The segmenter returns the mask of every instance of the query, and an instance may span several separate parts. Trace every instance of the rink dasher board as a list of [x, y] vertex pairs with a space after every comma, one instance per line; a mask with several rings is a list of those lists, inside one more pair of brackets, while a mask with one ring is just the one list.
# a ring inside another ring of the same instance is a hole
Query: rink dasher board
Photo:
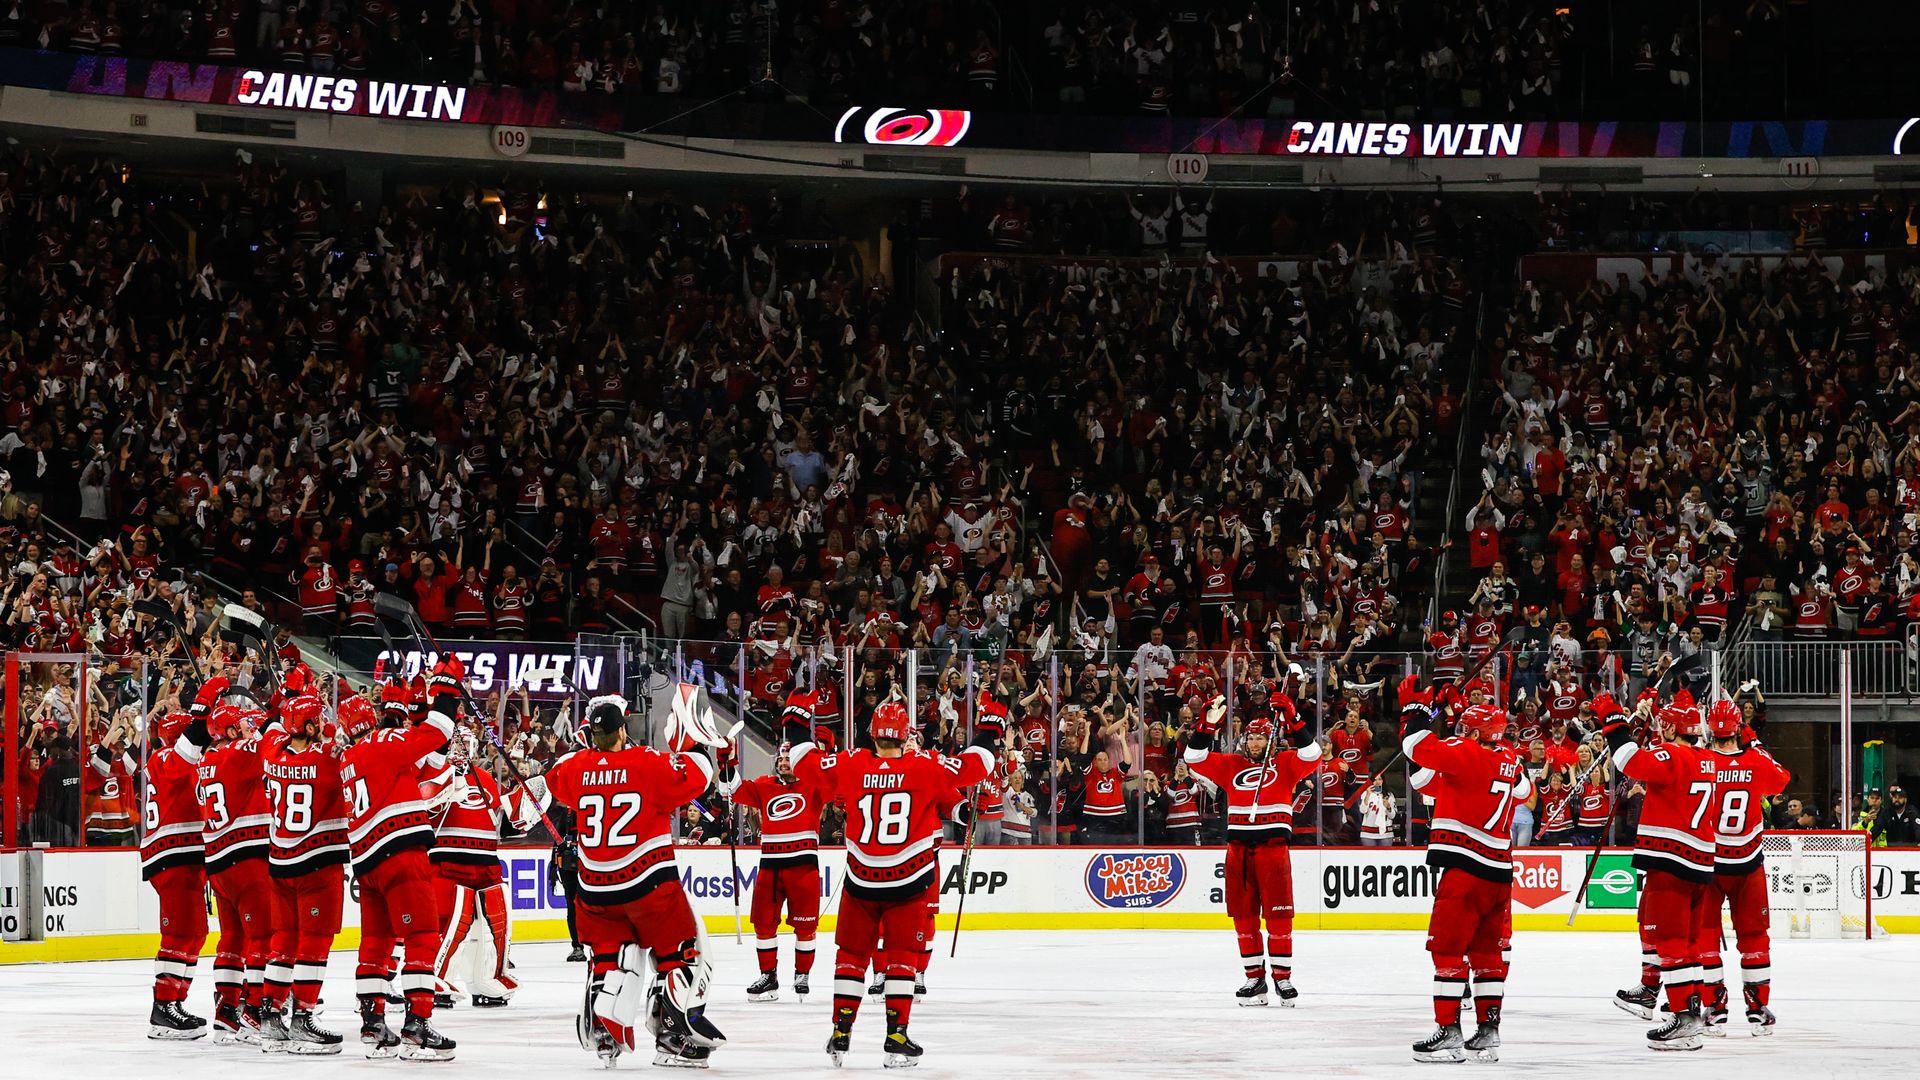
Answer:
[[[980, 847], [964, 883], [959, 878], [960, 851], [951, 846], [941, 851], [941, 928], [950, 928], [964, 888], [966, 928], [986, 930], [1144, 929], [1224, 929], [1225, 848]], [[44, 940], [20, 941], [20, 851], [0, 853], [0, 964], [45, 961], [120, 959], [152, 956], [158, 940], [158, 899], [140, 877], [138, 851], [42, 850]], [[1436, 872], [1424, 864], [1424, 851], [1410, 848], [1292, 848], [1297, 930], [1426, 930]], [[1833, 894], [1874, 889], [1874, 917], [1891, 932], [1920, 932], [1920, 849], [1875, 849], [1871, 874], [1839, 862], [1811, 877], [1810, 887]], [[1517, 853], [1513, 913], [1515, 930], [1564, 930], [1591, 849], [1543, 848]], [[757, 849], [743, 846], [736, 880], [725, 847], [676, 848], [682, 883], [710, 933], [733, 932], [737, 888], [743, 926], [757, 869]], [[550, 848], [503, 846], [500, 857], [517, 941], [565, 939], [564, 896], [547, 884]], [[1625, 849], [1607, 849], [1588, 890], [1586, 907], [1571, 930], [1634, 931], [1638, 885]], [[822, 849], [821, 855], [822, 929], [831, 931], [845, 863], [843, 849]], [[358, 946], [358, 890], [350, 874], [337, 949]]]

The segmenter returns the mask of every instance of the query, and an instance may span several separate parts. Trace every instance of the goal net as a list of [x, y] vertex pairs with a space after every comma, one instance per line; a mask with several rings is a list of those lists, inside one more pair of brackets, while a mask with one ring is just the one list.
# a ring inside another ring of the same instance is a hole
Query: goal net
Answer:
[[1864, 831], [1835, 830], [1825, 831], [1769, 832], [1762, 837], [1771, 913], [1771, 931], [1774, 937], [1817, 939], [1868, 939], [1882, 936], [1886, 932], [1874, 923], [1872, 909], [1875, 875], [1868, 835]]

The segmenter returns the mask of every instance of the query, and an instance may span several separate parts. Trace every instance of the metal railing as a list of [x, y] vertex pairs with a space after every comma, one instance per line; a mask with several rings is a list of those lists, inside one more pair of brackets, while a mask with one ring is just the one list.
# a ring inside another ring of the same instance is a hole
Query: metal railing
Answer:
[[[1794, 698], [1835, 698], [1847, 690], [1853, 698], [1911, 697], [1920, 686], [1915, 658], [1920, 658], [1920, 638], [1829, 641], [1781, 640], [1749, 640], [1728, 651], [1725, 671], [1736, 673], [1739, 680], [1754, 679], [1769, 699]], [[1844, 685], [1841, 661], [1843, 655], [1851, 660], [1851, 687]]]

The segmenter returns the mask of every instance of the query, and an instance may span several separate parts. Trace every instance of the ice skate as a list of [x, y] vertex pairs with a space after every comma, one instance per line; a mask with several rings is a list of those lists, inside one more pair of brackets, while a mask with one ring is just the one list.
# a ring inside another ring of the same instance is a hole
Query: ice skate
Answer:
[[1434, 1032], [1425, 1039], [1412, 1045], [1414, 1060], [1426, 1063], [1459, 1063], [1467, 1058], [1461, 1031], [1458, 1024], [1438, 1025]]
[[364, 994], [359, 999], [361, 1024], [360, 1041], [364, 1048], [365, 1056], [370, 1059], [384, 1059], [396, 1057], [401, 1039], [388, 1025], [385, 1018], [386, 1003], [382, 994]]
[[761, 973], [757, 979], [747, 987], [747, 995], [750, 1002], [765, 1002], [777, 1000], [779, 984], [775, 972], [768, 971]]
[[469, 1004], [475, 1008], [504, 1008], [509, 1002], [509, 998], [475, 994], [470, 997]]
[[217, 1005], [211, 1026], [215, 1044], [220, 1045], [238, 1045], [250, 1042], [253, 1029], [243, 1015], [241, 1005]]
[[1235, 993], [1236, 1002], [1242, 1007], [1265, 1006], [1268, 1002], [1268, 987], [1264, 977], [1251, 977]]
[[442, 1035], [434, 1028], [428, 1018], [411, 1013], [407, 1018], [402, 1031], [399, 1055], [404, 1060], [442, 1061], [453, 1060], [456, 1043]]
[[842, 1067], [846, 1055], [850, 1049], [853, 1014], [850, 1010], [843, 1009], [837, 1011], [834, 1026], [826, 1046], [826, 1051], [830, 1059], [836, 1067]]
[[337, 1033], [316, 1027], [312, 1010], [295, 1009], [286, 1027], [287, 1036], [285, 1048], [288, 1053], [307, 1055], [328, 1055], [341, 1053], [342, 1047], [342, 1037]]
[[1648, 1047], [1657, 1051], [1674, 1051], [1697, 1050], [1702, 1046], [1704, 1025], [1700, 1015], [1690, 1009], [1671, 1014], [1666, 1023], [1647, 1032]]
[[1300, 995], [1289, 979], [1276, 979], [1273, 988], [1281, 1007], [1288, 1008], [1295, 1008]]
[[287, 1051], [290, 1037], [282, 1016], [280, 1010], [270, 1005], [262, 1005], [257, 1007], [254, 1015], [257, 1026], [257, 1042], [263, 1053], [279, 1053]]
[[1613, 1003], [1619, 1008], [1639, 1018], [1650, 1020], [1655, 1018], [1658, 1000], [1657, 988], [1642, 985], [1638, 985], [1632, 988], [1617, 991]]
[[587, 958], [583, 945], [579, 944], [574, 944], [566, 960], [573, 963], [585, 962]]
[[1754, 1037], [1764, 1037], [1773, 1035], [1776, 1020], [1775, 1016], [1767, 1006], [1758, 1006], [1749, 1009], [1746, 1013], [1746, 1020], [1749, 1027], [1749, 1034]]
[[1489, 1010], [1488, 1018], [1479, 1024], [1473, 1036], [1465, 1040], [1464, 1045], [1469, 1061], [1477, 1063], [1493, 1063], [1499, 1060], [1498, 1050], [1501, 1044], [1499, 1029], [1499, 1018], [1498, 1007]]
[[890, 1069], [917, 1067], [925, 1050], [908, 1036], [907, 1028], [903, 1025], [890, 1029], [885, 1039], [883, 1067]]
[[153, 1002], [150, 1012], [148, 1038], [157, 1040], [180, 1041], [199, 1039], [208, 1033], [205, 1019], [187, 1013], [178, 1001]]
[[809, 979], [809, 973], [795, 973], [793, 980], [793, 991], [797, 1000], [804, 1002], [810, 992]]

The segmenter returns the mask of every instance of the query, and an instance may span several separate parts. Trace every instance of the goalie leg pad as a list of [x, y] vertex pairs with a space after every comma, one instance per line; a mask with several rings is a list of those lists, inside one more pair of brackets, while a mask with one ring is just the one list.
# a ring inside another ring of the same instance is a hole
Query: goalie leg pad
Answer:
[[643, 965], [644, 952], [637, 945], [626, 945], [621, 948], [616, 968], [605, 973], [602, 984], [592, 1000], [593, 1017], [622, 1050], [632, 1051], [638, 1047], [640, 1039], [636, 1029], [644, 1025], [649, 995], [644, 974], [638, 969]]
[[689, 1045], [711, 1049], [725, 1043], [725, 1037], [704, 1015], [713, 975], [712, 966], [695, 942], [687, 942], [680, 955], [691, 957], [691, 964], [677, 964], [660, 970], [655, 977], [649, 1011], [658, 1016], [662, 1034], [682, 1037]]

